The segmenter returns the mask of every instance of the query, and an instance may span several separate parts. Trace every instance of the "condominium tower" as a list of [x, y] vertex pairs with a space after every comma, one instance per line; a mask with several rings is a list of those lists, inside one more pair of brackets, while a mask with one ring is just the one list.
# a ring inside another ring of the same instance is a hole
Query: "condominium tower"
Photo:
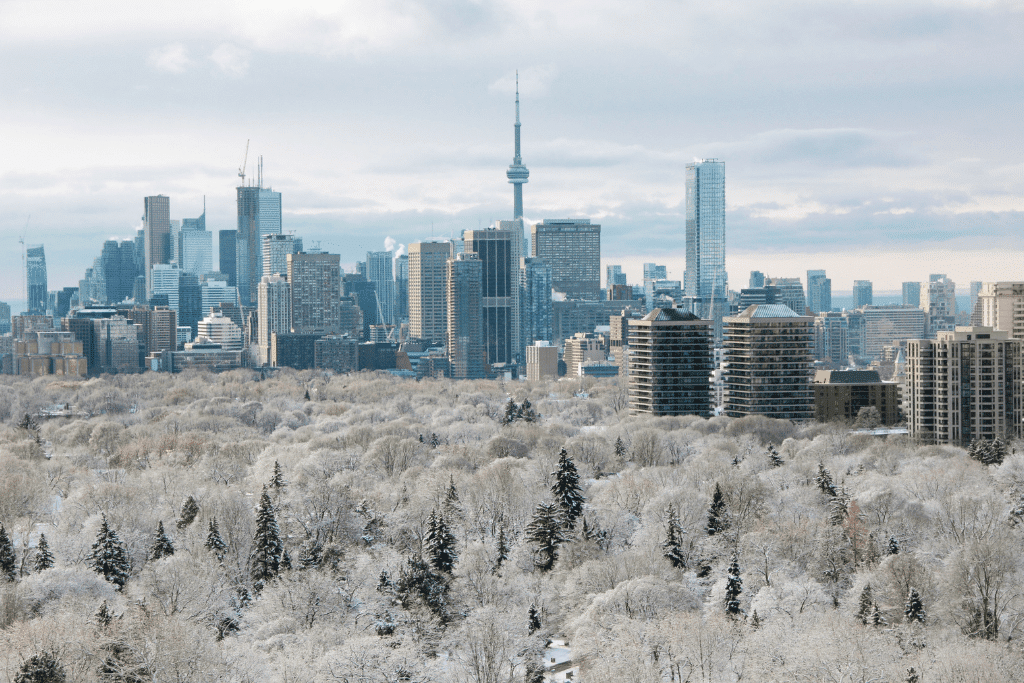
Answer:
[[447, 260], [454, 255], [452, 242], [418, 242], [410, 244], [408, 249], [409, 287], [409, 333], [411, 337], [430, 340], [433, 344], [443, 344], [447, 333], [447, 313], [445, 299], [445, 276]]
[[686, 266], [683, 289], [685, 296], [696, 297], [695, 311], [699, 316], [715, 320], [717, 329], [720, 325], [728, 295], [728, 280], [725, 268], [726, 247], [725, 190], [724, 163], [713, 158], [686, 165], [685, 197], [686, 207]]
[[236, 263], [235, 274], [241, 303], [245, 306], [253, 305], [257, 296], [257, 287], [263, 275], [262, 258], [262, 246], [263, 238], [268, 235], [281, 233], [282, 225], [282, 212], [281, 193], [259, 186], [243, 186], [237, 188], [237, 203], [238, 225], [236, 240]]
[[709, 380], [713, 367], [713, 342], [711, 321], [701, 319], [692, 313], [674, 309], [655, 309], [640, 320], [628, 319], [629, 365], [629, 406], [631, 414], [646, 413], [656, 415], [698, 415], [705, 417], [710, 415], [710, 391]]
[[341, 317], [341, 300], [340, 256], [335, 254], [319, 254], [300, 253], [287, 255], [287, 277], [291, 288], [292, 306], [292, 331], [299, 334], [344, 332]]
[[46, 315], [48, 294], [47, 273], [44, 245], [27, 245], [26, 250], [26, 289], [28, 298], [26, 305], [28, 315]]
[[446, 261], [447, 337], [447, 352], [450, 364], [452, 379], [475, 379], [485, 377], [485, 362], [482, 285], [484, 274], [484, 264], [478, 254], [470, 252], [455, 255]]

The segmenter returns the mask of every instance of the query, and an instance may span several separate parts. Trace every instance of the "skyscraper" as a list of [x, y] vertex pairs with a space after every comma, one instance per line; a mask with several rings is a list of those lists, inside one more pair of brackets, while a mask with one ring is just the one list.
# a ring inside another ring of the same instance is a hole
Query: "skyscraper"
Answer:
[[871, 281], [863, 280], [855, 280], [853, 284], [853, 308], [859, 308], [873, 303], [873, 286]]
[[169, 197], [158, 195], [144, 198], [144, 227], [145, 261], [144, 265], [145, 271], [147, 297], [152, 295], [152, 280], [151, 271], [153, 265], [170, 263], [171, 258]]
[[412, 338], [426, 339], [436, 344], [444, 343], [447, 332], [447, 309], [445, 301], [447, 260], [454, 255], [451, 242], [417, 242], [409, 245], [409, 333]]
[[394, 313], [396, 326], [408, 322], [409, 316], [409, 266], [408, 253], [399, 255], [394, 259], [395, 279], [395, 306]]
[[381, 324], [388, 325], [395, 324], [394, 310], [395, 306], [395, 284], [393, 267], [394, 261], [394, 251], [378, 251], [376, 252], [367, 252], [366, 268], [367, 272], [367, 280], [375, 283]]
[[902, 301], [903, 305], [920, 306], [921, 292], [921, 282], [902, 282]]
[[720, 338], [722, 317], [725, 311], [728, 294], [728, 280], [725, 268], [726, 237], [725, 211], [726, 207], [725, 192], [724, 163], [714, 159], [710, 159], [686, 165], [686, 269], [684, 275], [684, 295], [695, 298], [695, 312], [699, 317], [715, 321], [715, 339]]
[[591, 223], [589, 219], [570, 219], [558, 220], [547, 219], [531, 227], [531, 257], [542, 259], [551, 270], [552, 288], [573, 299], [596, 300], [600, 298], [600, 225]]
[[[498, 221], [498, 225], [503, 227], [481, 230], [468, 230], [464, 232], [465, 253], [476, 253], [481, 263], [482, 291], [483, 343], [487, 365], [515, 362], [516, 353], [522, 353], [519, 314], [519, 298], [521, 283], [520, 255], [522, 240], [522, 220], [512, 221]], [[519, 230], [514, 229], [515, 224], [519, 226]]]
[[236, 269], [236, 240], [238, 232], [237, 230], [223, 230], [219, 231], [219, 271], [228, 277], [228, 285], [232, 287], [236, 287], [236, 281], [235, 277]]
[[44, 245], [27, 245], [26, 250], [26, 288], [28, 299], [26, 304], [28, 315], [46, 315], [48, 293], [47, 274]]
[[522, 185], [528, 182], [529, 174], [527, 167], [522, 164], [520, 144], [520, 123], [518, 77], [517, 73], [516, 78], [516, 109], [514, 155], [513, 161], [506, 173], [509, 183], [514, 185], [514, 219], [523, 219]]
[[236, 239], [236, 280], [242, 305], [249, 306], [253, 304], [256, 298], [258, 284], [262, 277], [262, 240], [267, 235], [281, 233], [282, 223], [281, 193], [258, 185], [237, 187], [238, 233]]
[[521, 308], [523, 324], [523, 343], [528, 350], [538, 341], [550, 342], [553, 338], [552, 315], [552, 281], [551, 270], [543, 260], [535, 258], [522, 258], [523, 286], [521, 300]]
[[474, 379], [483, 377], [485, 363], [482, 284], [484, 280], [484, 265], [478, 254], [470, 252], [456, 255], [446, 261], [447, 319], [447, 350], [453, 379]]
[[180, 283], [181, 270], [175, 265], [167, 264], [155, 264], [151, 271], [152, 290], [151, 298], [163, 295], [167, 295], [167, 306], [174, 311], [178, 311], [179, 307]]
[[641, 320], [628, 319], [629, 362], [629, 405], [631, 414], [646, 413], [656, 415], [699, 415], [706, 418], [710, 413], [710, 395], [709, 378], [713, 369], [713, 344], [710, 321], [700, 319], [692, 313], [673, 309], [654, 309]]
[[295, 333], [306, 334], [317, 332], [326, 333], [348, 331], [342, 329], [341, 310], [341, 293], [340, 256], [335, 254], [315, 254], [300, 253], [287, 255], [288, 281], [291, 287], [292, 305], [292, 328]]
[[667, 279], [667, 266], [662, 265], [658, 265], [654, 263], [643, 263], [643, 280], [662, 280]]
[[291, 307], [292, 303], [289, 283], [282, 274], [264, 275], [261, 281], [258, 292], [257, 340], [259, 360], [259, 365], [267, 365], [270, 361], [270, 352], [272, 333], [282, 334], [291, 332]]
[[294, 236], [282, 234], [271, 234], [263, 237], [261, 246], [262, 250], [262, 273], [263, 277], [276, 274], [287, 274], [287, 255], [300, 252]]
[[825, 270], [807, 270], [807, 300], [808, 307], [815, 313], [831, 312], [831, 280], [827, 278]]
[[182, 225], [177, 237], [177, 250], [176, 259], [179, 267], [183, 273], [190, 273], [196, 275], [203, 275], [213, 270], [212, 263], [212, 234], [206, 230], [205, 207], [204, 212], [200, 217], [192, 219], [187, 218], [182, 220]]
[[627, 278], [625, 273], [623, 273], [621, 265], [608, 265], [606, 268], [606, 287], [610, 290], [615, 285], [627, 285]]

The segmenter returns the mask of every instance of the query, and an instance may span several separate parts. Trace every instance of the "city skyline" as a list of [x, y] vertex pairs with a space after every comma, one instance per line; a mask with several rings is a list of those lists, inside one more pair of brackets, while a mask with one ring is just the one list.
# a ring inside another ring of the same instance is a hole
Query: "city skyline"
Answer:
[[[753, 269], [789, 277], [824, 268], [842, 292], [856, 279], [871, 279], [880, 293], [939, 270], [958, 282], [1018, 279], [1015, 254], [1024, 190], [1015, 153], [1022, 136], [1011, 114], [1019, 109], [1022, 47], [1014, 38], [1024, 18], [1005, 6], [926, 3], [903, 8], [877, 3], [855, 9], [793, 3], [740, 15], [721, 8], [694, 10], [656, 2], [650, 13], [622, 18], [612, 4], [589, 4], [582, 27], [575, 5], [546, 9], [527, 3], [416, 5], [399, 17], [390, 5], [354, 5], [334, 13], [304, 6], [260, 12], [241, 20], [217, 5], [162, 9], [115, 21], [103, 4], [67, 5], [68, 22], [55, 25], [42, 7], [12, 5], [0, 25], [6, 94], [0, 127], [11, 148], [0, 164], [1, 299], [21, 299], [19, 236], [46, 245], [53, 289], [75, 284], [107, 238], [131, 239], [140, 224], [140, 196], [170, 195], [174, 218], [198, 215], [206, 194], [210, 232], [234, 227], [237, 174], [247, 140], [266, 158], [266, 181], [283, 194], [283, 227], [352, 263], [388, 235], [400, 243], [456, 234], [512, 217], [506, 178], [517, 65], [526, 124], [522, 146], [532, 174], [524, 218], [587, 217], [604, 225], [603, 246], [635, 281], [643, 261], [663, 262], [681, 280], [685, 253], [684, 180], [686, 163], [697, 157], [729, 162], [729, 269], [736, 278]], [[695, 68], [691, 55], [701, 52], [703, 68]]]

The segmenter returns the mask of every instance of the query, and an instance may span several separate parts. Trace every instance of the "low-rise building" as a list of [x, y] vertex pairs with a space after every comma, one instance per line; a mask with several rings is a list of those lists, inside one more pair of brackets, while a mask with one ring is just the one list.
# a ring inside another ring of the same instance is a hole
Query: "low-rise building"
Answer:
[[880, 423], [886, 425], [892, 425], [899, 422], [899, 386], [892, 382], [882, 382], [877, 371], [848, 371], [820, 370], [815, 373], [813, 384], [814, 395], [815, 419], [820, 422], [839, 421], [854, 421], [864, 408], [874, 408], [878, 411]]

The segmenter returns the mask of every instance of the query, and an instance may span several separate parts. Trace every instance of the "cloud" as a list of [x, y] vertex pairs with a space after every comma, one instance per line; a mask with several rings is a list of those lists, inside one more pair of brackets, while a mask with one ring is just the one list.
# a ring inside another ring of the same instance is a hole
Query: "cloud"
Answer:
[[178, 74], [183, 73], [192, 66], [192, 62], [188, 55], [187, 47], [180, 43], [172, 43], [151, 51], [146, 62], [153, 68], [165, 72]]
[[249, 69], [250, 63], [250, 51], [225, 42], [211, 53], [210, 58], [223, 74], [235, 78], [239, 78], [245, 76]]
[[[538, 98], [547, 94], [558, 75], [558, 70], [554, 65], [548, 64], [528, 66], [518, 71], [519, 90], [524, 97]], [[513, 71], [504, 75], [490, 84], [488, 88], [491, 92], [507, 95], [514, 95], [516, 88], [516, 72]]]

